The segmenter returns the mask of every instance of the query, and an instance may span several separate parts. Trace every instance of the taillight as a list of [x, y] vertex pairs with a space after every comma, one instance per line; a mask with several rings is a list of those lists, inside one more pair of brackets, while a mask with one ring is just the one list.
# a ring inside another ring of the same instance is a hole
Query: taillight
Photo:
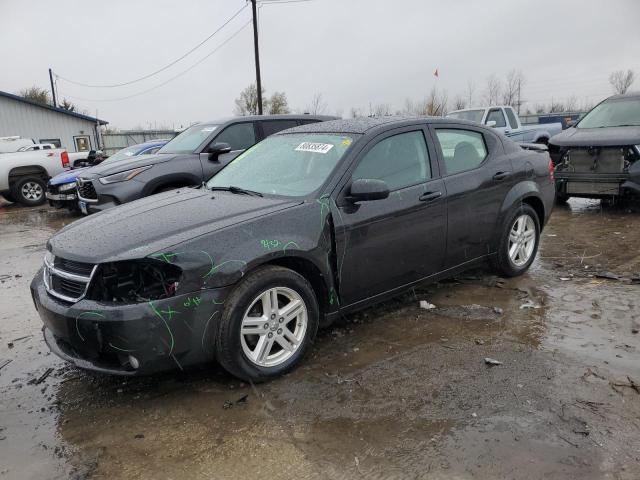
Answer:
[[551, 158], [549, 158], [548, 168], [549, 172], [550, 181], [553, 182], [555, 181], [555, 167], [553, 162]]
[[67, 151], [63, 151], [61, 154], [61, 157], [62, 167], [65, 168], [69, 166], [69, 157]]

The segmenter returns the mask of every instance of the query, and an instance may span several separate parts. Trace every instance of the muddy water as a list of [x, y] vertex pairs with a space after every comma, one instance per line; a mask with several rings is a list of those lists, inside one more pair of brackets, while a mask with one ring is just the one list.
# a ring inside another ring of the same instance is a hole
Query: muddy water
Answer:
[[[282, 379], [254, 387], [241, 383], [216, 368], [136, 379], [95, 376], [67, 366], [49, 353], [40, 336], [40, 322], [32, 306], [27, 284], [41, 264], [46, 238], [74, 218], [48, 209], [0, 208], [0, 361], [13, 360], [0, 373], [0, 478], [239, 478], [257, 475], [270, 478], [594, 478], [635, 479], [640, 477], [640, 394], [628, 386], [628, 376], [640, 382], [640, 334], [631, 333], [640, 325], [640, 287], [629, 280], [640, 268], [638, 213], [599, 206], [599, 202], [571, 202], [569, 207], [558, 208], [543, 235], [540, 256], [527, 276], [505, 280], [480, 270], [446, 282], [420, 287], [394, 300], [343, 319], [322, 333], [302, 366]], [[417, 307], [422, 298], [438, 306], [428, 312]], [[503, 365], [487, 367], [484, 357], [498, 359]], [[597, 277], [605, 271], [621, 276], [618, 280]], [[54, 371], [39, 384], [33, 383], [50, 368]]]

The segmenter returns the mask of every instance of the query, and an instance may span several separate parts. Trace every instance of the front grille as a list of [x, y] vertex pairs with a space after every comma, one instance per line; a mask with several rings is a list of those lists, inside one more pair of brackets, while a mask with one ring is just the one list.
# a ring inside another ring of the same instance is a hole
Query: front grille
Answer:
[[78, 182], [78, 190], [79, 196], [84, 199], [93, 200], [97, 200], [98, 198], [97, 193], [95, 189], [91, 180], [84, 180], [80, 179]]
[[60, 257], [56, 257], [54, 261], [54, 266], [62, 270], [77, 274], [86, 276], [90, 276], [94, 266], [93, 264], [78, 262], [66, 259]]
[[51, 295], [59, 299], [69, 302], [74, 303], [80, 300], [85, 296], [91, 281], [95, 269], [94, 265], [69, 260], [58, 257], [53, 257], [48, 254], [49, 256], [45, 258], [43, 273], [46, 290]]
[[54, 194], [58, 194], [59, 190], [59, 186], [58, 185], [54, 185], [48, 184], [47, 189], [48, 192]]

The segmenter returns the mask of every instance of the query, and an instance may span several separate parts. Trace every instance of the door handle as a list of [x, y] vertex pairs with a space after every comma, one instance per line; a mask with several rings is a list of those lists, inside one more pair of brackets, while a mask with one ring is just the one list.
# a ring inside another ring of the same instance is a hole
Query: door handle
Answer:
[[493, 180], [500, 181], [504, 180], [505, 179], [510, 176], [510, 172], [498, 172], [493, 176]]
[[436, 200], [442, 196], [442, 192], [438, 191], [434, 192], [427, 192], [423, 194], [419, 197], [419, 200], [424, 202], [428, 202]]

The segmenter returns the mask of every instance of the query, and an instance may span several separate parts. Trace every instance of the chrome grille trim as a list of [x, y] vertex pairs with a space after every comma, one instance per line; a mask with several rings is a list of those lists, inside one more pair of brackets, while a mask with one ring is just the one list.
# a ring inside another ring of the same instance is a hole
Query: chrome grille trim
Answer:
[[[91, 281], [97, 269], [98, 265], [94, 265], [89, 276], [80, 275], [66, 271], [54, 266], [55, 259], [50, 263], [45, 256], [43, 272], [43, 278], [46, 291], [51, 295], [67, 302], [76, 303], [84, 298], [88, 290]], [[85, 285], [82, 293], [78, 296], [70, 296], [55, 290], [52, 284], [53, 276]]]

